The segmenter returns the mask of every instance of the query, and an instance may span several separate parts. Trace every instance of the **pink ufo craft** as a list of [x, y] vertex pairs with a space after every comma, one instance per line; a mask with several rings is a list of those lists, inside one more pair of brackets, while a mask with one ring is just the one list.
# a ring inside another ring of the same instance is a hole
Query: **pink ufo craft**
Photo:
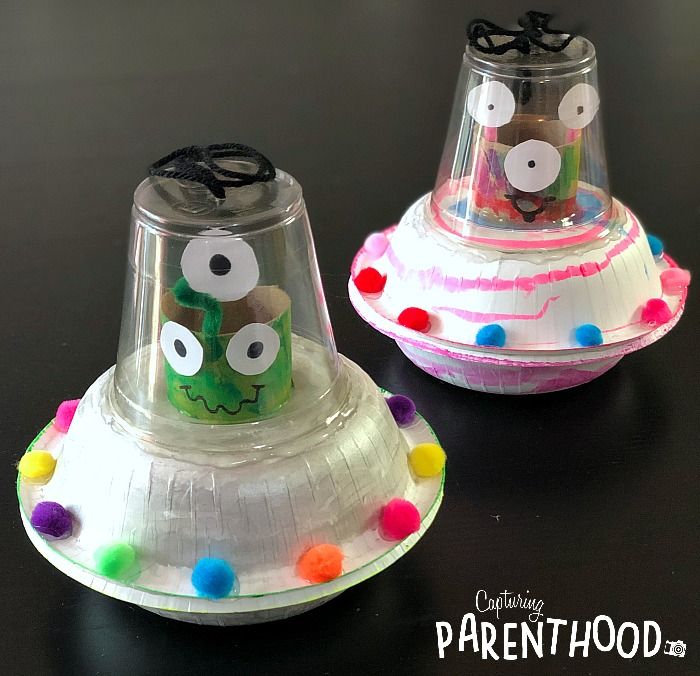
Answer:
[[583, 384], [606, 372], [625, 355], [658, 340], [673, 327], [681, 316], [691, 275], [666, 254], [659, 238], [647, 234], [637, 215], [610, 194], [604, 150], [594, 46], [586, 39], [548, 28], [549, 16], [531, 11], [519, 21], [523, 31], [506, 31], [480, 19], [471, 23], [444, 151], [433, 191], [410, 206], [397, 225], [368, 237], [352, 263], [349, 291], [354, 308], [374, 328], [391, 337], [414, 364], [441, 380], [474, 390], [512, 394], [548, 392]]

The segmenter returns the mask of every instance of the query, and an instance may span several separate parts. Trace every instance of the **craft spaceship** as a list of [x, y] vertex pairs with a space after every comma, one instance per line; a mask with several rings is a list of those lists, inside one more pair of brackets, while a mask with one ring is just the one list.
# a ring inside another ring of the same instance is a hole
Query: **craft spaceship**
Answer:
[[336, 352], [300, 184], [251, 148], [232, 144], [180, 150], [159, 161], [135, 192], [118, 362], [91, 386], [80, 401], [63, 402], [54, 421], [39, 434], [19, 463], [18, 491], [23, 521], [33, 544], [58, 569], [98, 591], [173, 618], [206, 624], [242, 624], [281, 618], [307, 610], [380, 571], [404, 554], [431, 524], [442, 498], [444, 455], [431, 430], [405, 397], [385, 395], [360, 368]]
[[396, 226], [370, 235], [352, 263], [349, 292], [356, 310], [372, 327], [393, 338], [411, 361], [431, 375], [462, 387], [490, 392], [518, 394], [553, 391], [585, 383], [607, 371], [625, 355], [658, 339], [673, 327], [682, 313], [690, 276], [667, 255], [659, 238], [647, 235], [637, 215], [609, 194], [594, 46], [587, 39], [548, 29], [548, 16], [532, 12], [521, 20], [522, 31], [505, 31], [485, 21], [471, 22], [448, 133], [434, 189], [414, 203]]

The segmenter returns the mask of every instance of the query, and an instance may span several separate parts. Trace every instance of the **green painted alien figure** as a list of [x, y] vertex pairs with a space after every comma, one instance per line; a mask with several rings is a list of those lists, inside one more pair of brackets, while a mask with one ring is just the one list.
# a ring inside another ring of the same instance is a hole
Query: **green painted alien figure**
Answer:
[[212, 237], [189, 242], [181, 261], [184, 276], [162, 297], [160, 346], [165, 358], [165, 371], [168, 400], [181, 412], [198, 420], [216, 424], [228, 424], [253, 421], [268, 417], [286, 402], [292, 392], [290, 296], [276, 286], [256, 286], [259, 275], [254, 253], [244, 241], [227, 237]]

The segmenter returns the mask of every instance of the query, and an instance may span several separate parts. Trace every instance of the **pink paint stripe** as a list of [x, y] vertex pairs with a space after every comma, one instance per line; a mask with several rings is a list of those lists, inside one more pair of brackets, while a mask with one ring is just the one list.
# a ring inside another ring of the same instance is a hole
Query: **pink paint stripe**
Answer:
[[[463, 351], [475, 348], [470, 344], [455, 343], [453, 348], [448, 342], [422, 335], [399, 325], [378, 313], [356, 289], [351, 278], [348, 283], [349, 298], [356, 311], [373, 328], [402, 344], [452, 359], [474, 361], [483, 363], [508, 364], [524, 367], [536, 367], [566, 364], [581, 364], [599, 360], [601, 352], [608, 356], [622, 356], [643, 348], [661, 338], [673, 328], [682, 315], [687, 297], [688, 289], [684, 289], [674, 316], [670, 321], [654, 329], [646, 326], [645, 330], [632, 337], [593, 348], [563, 347], [555, 351], [563, 357], [570, 357], [556, 361], [540, 360], [532, 361], [527, 357], [537, 355], [538, 349], [515, 350], [513, 354], [520, 354], [520, 358], [515, 357], [508, 358], [512, 352], [501, 348], [488, 349], [478, 348], [483, 354], [479, 356]], [[663, 257], [669, 266], [677, 269], [678, 263], [664, 252]], [[360, 256], [359, 252], [353, 264], [353, 269]], [[587, 357], [581, 356], [587, 354], [595, 355]], [[549, 343], [541, 343], [549, 348]]]
[[604, 226], [599, 225], [587, 227], [582, 233], [573, 236], [547, 239], [534, 239], [530, 240], [520, 239], [499, 239], [469, 235], [450, 227], [440, 214], [440, 210], [431, 199], [430, 209], [435, 222], [442, 228], [463, 238], [468, 242], [512, 249], [549, 249], [566, 247], [584, 243], [596, 238], [604, 230]]
[[610, 265], [612, 259], [625, 251], [641, 233], [639, 223], [634, 214], [628, 211], [632, 224], [629, 232], [609, 251], [605, 253], [605, 259], [600, 262], [588, 262], [577, 266], [573, 265], [528, 277], [519, 277], [515, 279], [491, 278], [460, 278], [453, 276], [447, 276], [437, 267], [409, 271], [399, 258], [390, 244], [385, 253], [388, 260], [402, 278], [408, 272], [417, 276], [424, 289], [429, 289], [435, 286], [439, 286], [449, 293], [458, 293], [462, 291], [474, 289], [486, 291], [510, 291], [514, 290], [531, 292], [539, 285], [560, 282], [570, 278], [592, 276], [601, 272]]
[[448, 312], [457, 316], [467, 321], [480, 323], [504, 320], [537, 320], [542, 318], [546, 313], [550, 304], [557, 300], [560, 296], [555, 296], [547, 299], [539, 312], [532, 314], [491, 313], [484, 313], [449, 307], [436, 307], [435, 310]]

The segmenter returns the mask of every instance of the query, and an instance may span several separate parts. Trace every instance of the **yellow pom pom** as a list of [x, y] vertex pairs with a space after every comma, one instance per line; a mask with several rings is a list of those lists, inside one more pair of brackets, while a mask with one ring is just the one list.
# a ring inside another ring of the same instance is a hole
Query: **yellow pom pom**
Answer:
[[408, 456], [410, 465], [416, 476], [423, 478], [432, 477], [441, 473], [444, 467], [446, 459], [445, 453], [441, 447], [434, 443], [422, 443], [414, 447]]
[[26, 452], [19, 462], [18, 466], [18, 470], [24, 479], [33, 483], [45, 483], [50, 479], [55, 469], [56, 461], [52, 455], [48, 452], [43, 450], [33, 450]]

